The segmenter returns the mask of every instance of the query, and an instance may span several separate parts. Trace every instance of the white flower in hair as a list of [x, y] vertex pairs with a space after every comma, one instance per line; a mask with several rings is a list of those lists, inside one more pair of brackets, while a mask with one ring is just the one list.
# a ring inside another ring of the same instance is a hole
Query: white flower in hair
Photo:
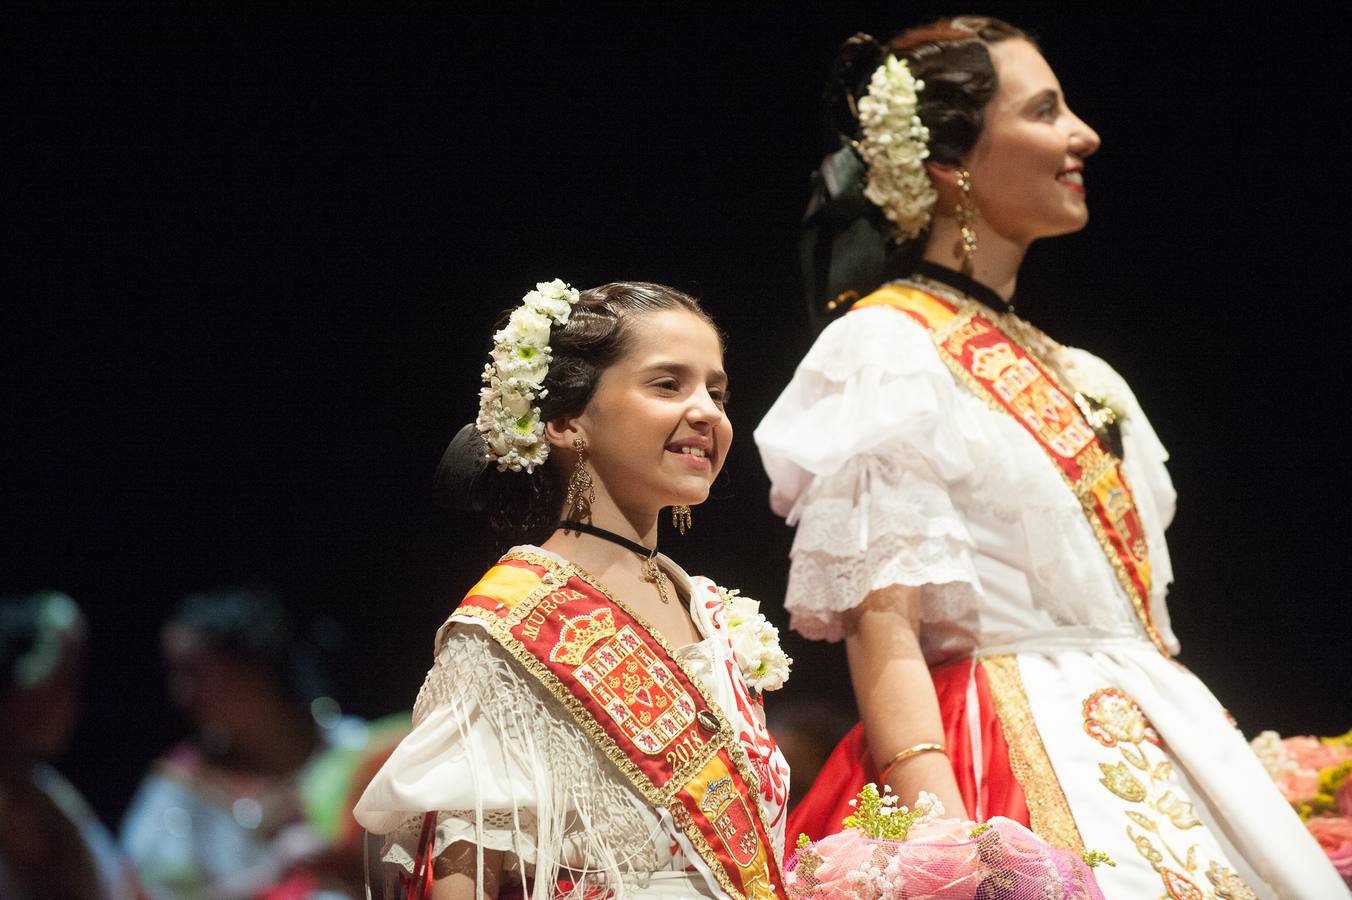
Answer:
[[924, 165], [928, 150], [929, 131], [917, 115], [918, 95], [925, 83], [913, 77], [906, 61], [889, 55], [884, 63], [873, 72], [867, 94], [857, 103], [862, 134], [858, 149], [869, 169], [864, 195], [881, 208], [887, 219], [893, 223], [898, 237], [905, 239], [917, 237], [929, 224], [937, 195]]
[[540, 282], [523, 297], [522, 305], [512, 312], [505, 327], [495, 333], [491, 361], [485, 366], [476, 427], [484, 439], [490, 460], [495, 460], [500, 471], [531, 471], [547, 458], [549, 450], [537, 401], [547, 393], [543, 386], [551, 359], [549, 343], [552, 326], [566, 324], [579, 297], [578, 292], [562, 281]]
[[780, 689], [789, 677], [792, 659], [785, 654], [779, 642], [778, 630], [759, 611], [759, 603], [741, 595], [738, 590], [719, 587], [718, 593], [723, 605], [735, 660], [748, 686], [758, 692]]
[[572, 302], [576, 302], [575, 291], [574, 298], [570, 300], [567, 294], [571, 289], [562, 280], [556, 279], [551, 282], [538, 284], [535, 290], [528, 293], [523, 299], [523, 303], [528, 308], [557, 321], [566, 322], [569, 316]]

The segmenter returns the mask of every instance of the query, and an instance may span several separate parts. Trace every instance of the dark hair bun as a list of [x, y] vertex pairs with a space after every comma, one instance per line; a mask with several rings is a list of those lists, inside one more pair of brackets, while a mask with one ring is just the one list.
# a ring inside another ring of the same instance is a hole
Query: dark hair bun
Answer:
[[482, 488], [483, 477], [489, 465], [486, 444], [474, 423], [468, 423], [458, 431], [442, 455], [434, 480], [434, 497], [439, 506], [451, 509], [483, 511], [485, 504]]
[[861, 32], [853, 35], [842, 44], [832, 64], [823, 94], [823, 112], [828, 126], [843, 140], [847, 142], [858, 137], [860, 131], [857, 106], [858, 99], [865, 95], [873, 74], [884, 61], [888, 49], [870, 35]]

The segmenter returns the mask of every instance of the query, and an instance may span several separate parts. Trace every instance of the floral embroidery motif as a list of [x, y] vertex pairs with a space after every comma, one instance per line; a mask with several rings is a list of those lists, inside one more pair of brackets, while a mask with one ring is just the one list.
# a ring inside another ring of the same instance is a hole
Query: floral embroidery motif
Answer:
[[1205, 893], [1186, 877], [1171, 869], [1165, 868], [1160, 871], [1169, 895], [1173, 900], [1205, 900]]
[[1129, 802], [1139, 802], [1147, 798], [1147, 790], [1125, 765], [1120, 763], [1114, 764], [1099, 763], [1100, 768], [1104, 775], [1100, 782], [1114, 794]]
[[1126, 693], [1114, 688], [1106, 688], [1094, 692], [1083, 704], [1084, 727], [1087, 733], [1106, 747], [1114, 747], [1119, 741], [1133, 744], [1148, 741], [1156, 746], [1161, 746], [1161, 740], [1136, 703]]
[[1206, 874], [1208, 879], [1212, 884], [1215, 895], [1222, 900], [1257, 900], [1257, 896], [1242, 880], [1234, 871], [1213, 861], [1207, 870]]
[[[1174, 900], [1205, 900], [1209, 896], [1231, 900], [1246, 900], [1256, 897], [1239, 876], [1216, 860], [1201, 860], [1198, 843], [1188, 844], [1184, 832], [1202, 825], [1192, 804], [1177, 781], [1171, 761], [1163, 753], [1163, 742], [1137, 703], [1121, 689], [1107, 688], [1093, 692], [1081, 706], [1084, 732], [1104, 747], [1117, 749], [1120, 759], [1099, 762], [1102, 784], [1110, 793], [1136, 807], [1123, 810], [1129, 822], [1125, 831], [1140, 856], [1158, 873], [1168, 896]], [[1210, 895], [1197, 883], [1204, 875], [1213, 889]]]
[[729, 660], [727, 675], [733, 686], [742, 727], [737, 737], [745, 750], [759, 780], [764, 809], [771, 828], [776, 828], [787, 813], [789, 785], [789, 772], [787, 764], [763, 723], [763, 702], [760, 697], [752, 697], [732, 670], [733, 666]]

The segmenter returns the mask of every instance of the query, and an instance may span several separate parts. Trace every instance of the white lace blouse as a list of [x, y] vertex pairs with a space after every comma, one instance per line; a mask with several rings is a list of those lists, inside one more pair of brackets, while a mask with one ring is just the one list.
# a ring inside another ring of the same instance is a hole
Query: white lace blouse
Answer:
[[[558, 877], [577, 882], [576, 894], [583, 895], [583, 876], [622, 886], [623, 897], [720, 896], [692, 867], [668, 815], [648, 805], [554, 698], [484, 631], [479, 620], [453, 618], [439, 635], [436, 656], [413, 709], [414, 728], [373, 780], [354, 810], [357, 820], [371, 833], [386, 835], [384, 858], [411, 873], [424, 811], [437, 810], [434, 856], [458, 840], [506, 853], [505, 872], [509, 880], [535, 879], [537, 896], [555, 898], [550, 887]], [[781, 859], [788, 786], [788, 766], [768, 735], [759, 702], [750, 699], [733, 658], [715, 585], [706, 578], [690, 578], [661, 556], [665, 570], [686, 582], [692, 618], [704, 639], [674, 651], [689, 670], [701, 679], [739, 732], [740, 743], [761, 783], [760, 801]], [[514, 548], [552, 556], [538, 547]]]
[[[847, 314], [824, 330], [754, 435], [772, 483], [771, 506], [797, 527], [786, 603], [793, 628], [809, 638], [840, 640], [843, 612], [859, 604], [869, 592], [895, 585], [922, 586], [923, 648], [929, 661], [1022, 641], [1043, 632], [1133, 636], [1142, 635], [1129, 599], [1121, 589], [1077, 501], [1031, 436], [1009, 415], [995, 412], [958, 382], [939, 357], [926, 330], [908, 316], [887, 308], [867, 308]], [[1153, 570], [1152, 616], [1168, 647], [1177, 650], [1163, 599], [1172, 574], [1163, 532], [1174, 512], [1175, 493], [1164, 465], [1167, 456], [1129, 387], [1105, 362], [1084, 351], [1064, 347], [1055, 360], [1082, 391], [1106, 398], [1123, 412], [1124, 470], [1145, 526]]]

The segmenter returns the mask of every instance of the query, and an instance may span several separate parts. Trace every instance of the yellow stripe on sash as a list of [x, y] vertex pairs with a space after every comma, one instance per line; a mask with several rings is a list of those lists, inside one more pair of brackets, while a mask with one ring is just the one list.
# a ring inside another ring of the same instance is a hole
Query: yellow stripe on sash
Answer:
[[[743, 894], [750, 900], [770, 900], [778, 896], [768, 846], [758, 839], [752, 812], [743, 793], [730, 787], [732, 781], [741, 781], [737, 773], [728, 764], [722, 752], [710, 758], [705, 767], [680, 789], [677, 796], [685, 795], [687, 816], [693, 808], [704, 823], [694, 820], [684, 830], [707, 863], [716, 858], [725, 865], [730, 864], [739, 873]], [[711, 839], [716, 835], [719, 841], [715, 844]], [[749, 802], [757, 803], [753, 794]]]
[[500, 564], [490, 569], [480, 581], [466, 593], [466, 599], [477, 596], [488, 598], [510, 610], [542, 584], [541, 577], [533, 570], [519, 566]]
[[877, 306], [885, 306], [898, 309], [911, 314], [930, 330], [937, 329], [955, 317], [956, 311], [937, 299], [923, 292], [898, 285], [888, 284], [853, 304], [852, 309], [861, 309]]

